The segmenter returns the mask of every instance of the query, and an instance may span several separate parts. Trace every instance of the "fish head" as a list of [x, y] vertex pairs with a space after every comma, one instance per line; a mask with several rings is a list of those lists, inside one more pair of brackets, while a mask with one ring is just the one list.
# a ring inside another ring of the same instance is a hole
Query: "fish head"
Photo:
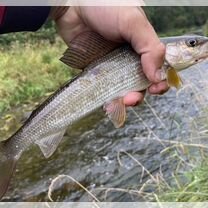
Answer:
[[193, 36], [184, 36], [176, 37], [175, 39], [167, 40], [165, 44], [166, 44], [166, 54], [165, 59], [169, 66], [173, 68], [178, 71], [180, 71], [205, 60], [208, 59], [208, 38], [203, 36], [191, 35]]

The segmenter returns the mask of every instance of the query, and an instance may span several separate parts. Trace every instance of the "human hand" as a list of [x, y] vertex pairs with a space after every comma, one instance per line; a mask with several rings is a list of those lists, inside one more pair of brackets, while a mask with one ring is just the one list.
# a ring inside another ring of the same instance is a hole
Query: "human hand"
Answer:
[[[165, 46], [160, 41], [156, 33], [146, 17], [142, 9], [137, 7], [69, 7], [65, 13], [57, 18], [54, 17], [57, 27], [59, 33], [68, 46], [71, 40], [76, 36], [86, 31], [95, 31], [107, 39], [117, 42], [122, 42], [126, 41], [130, 43], [136, 52], [141, 55], [141, 62], [143, 70], [147, 77], [153, 84], [148, 88], [149, 94], [160, 94], [166, 92], [168, 88], [167, 82], [161, 80], [161, 73], [160, 69], [164, 60], [165, 50]], [[132, 106], [138, 104], [143, 100], [145, 92], [129, 92], [123, 99], [125, 104], [128, 106]]]

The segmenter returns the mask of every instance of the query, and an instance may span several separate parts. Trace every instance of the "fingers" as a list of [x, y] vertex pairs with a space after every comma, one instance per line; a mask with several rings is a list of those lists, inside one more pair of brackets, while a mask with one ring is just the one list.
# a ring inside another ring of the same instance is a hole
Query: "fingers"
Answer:
[[[141, 92], [130, 92], [125, 96], [123, 98], [124, 104], [127, 106], [134, 106], [140, 104], [143, 100], [145, 95], [145, 91]], [[169, 87], [166, 81], [162, 81], [162, 82], [156, 84], [152, 84], [148, 89], [148, 91], [150, 94], [159, 95], [157, 94], [162, 94], [168, 91], [169, 89]]]
[[161, 68], [164, 61], [165, 49], [165, 48], [162, 43], [157, 44], [159, 45], [155, 45], [155, 48], [151, 49], [149, 49], [149, 51], [142, 54], [141, 57], [141, 61], [143, 70], [147, 78], [153, 83], [158, 83], [162, 81], [164, 77], [163, 74], [164, 72], [161, 70], [159, 69]]
[[163, 43], [161, 43], [156, 33], [144, 14], [141, 8], [136, 10], [131, 8], [132, 12], [128, 12], [125, 17], [128, 22], [124, 22], [128, 27], [127, 29], [124, 25], [120, 27], [122, 35], [126, 40], [130, 42], [137, 53], [141, 55], [141, 62], [143, 70], [146, 76], [154, 84], [148, 89], [149, 93], [154, 94], [161, 94], [167, 91], [168, 89], [167, 83], [161, 80], [164, 78], [162, 70], [160, 70], [164, 61], [165, 53], [165, 47]]
[[161, 82], [156, 84], [152, 84], [148, 89], [148, 91], [150, 94], [154, 94], [154, 95], [158, 94], [162, 94], [168, 91], [169, 89], [169, 85], [168, 87], [167, 81], [163, 81]]
[[[125, 96], [123, 98], [124, 104], [127, 106], [134, 106], [140, 104], [143, 100], [145, 95], [145, 91], [141, 91], [143, 92], [130, 92]], [[169, 87], [166, 81], [162, 81], [162, 82], [156, 84], [152, 84], [148, 89], [148, 91], [150, 94], [157, 95], [162, 94], [168, 91], [169, 89]]]
[[[145, 74], [149, 80], [153, 83], [148, 89], [151, 94], [160, 94], [166, 91], [168, 88], [167, 84], [161, 80], [161, 67], [163, 63], [165, 54], [165, 47], [160, 41], [157, 35], [152, 26], [149, 22], [142, 8], [132, 7], [85, 7], [70, 7], [64, 15], [56, 21], [59, 32], [64, 40], [68, 45], [72, 38], [81, 32], [88, 30], [93, 30], [97, 32], [103, 36], [107, 39], [117, 42], [127, 41], [131, 44], [134, 49], [141, 57], [141, 63]], [[141, 102], [144, 97], [144, 92], [132, 92], [124, 97], [124, 102], [127, 106], [130, 105], [134, 105]]]
[[144, 98], [145, 92], [130, 92], [125, 96], [124, 96], [123, 100], [125, 105], [128, 106], [134, 106], [141, 103], [142, 102]]
[[156, 33], [141, 9], [134, 8], [130, 8], [121, 10], [122, 17], [120, 17], [120, 25], [119, 23], [121, 33], [123, 38], [131, 43], [132, 47], [134, 48], [137, 53], [141, 55], [141, 61], [144, 73], [151, 82], [156, 83], [161, 82], [161, 76], [160, 71], [158, 71], [161, 67], [164, 61], [165, 51], [165, 46], [160, 41]]
[[[140, 104], [143, 100], [145, 95], [145, 91], [141, 91], [143, 92], [130, 92], [125, 96], [123, 98], [124, 104], [127, 106], [134, 106]], [[148, 91], [150, 94], [159, 95], [157, 94], [162, 94], [168, 91], [169, 89], [169, 87], [166, 81], [162, 81], [162, 82], [156, 84], [152, 84], [148, 89]]]

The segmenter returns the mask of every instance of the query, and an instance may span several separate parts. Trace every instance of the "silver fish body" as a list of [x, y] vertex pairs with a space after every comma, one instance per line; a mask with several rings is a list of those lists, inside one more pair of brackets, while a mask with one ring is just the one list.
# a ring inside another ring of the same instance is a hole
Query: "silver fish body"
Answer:
[[[130, 46], [122, 46], [105, 55], [89, 64], [79, 76], [67, 83], [60, 89], [56, 92], [34, 111], [30, 117], [20, 129], [10, 138], [0, 144], [0, 199], [6, 191], [17, 161], [23, 152], [32, 144], [38, 144], [46, 157], [49, 157], [56, 149], [67, 127], [105, 104], [109, 103], [113, 100], [123, 96], [128, 92], [133, 91], [141, 91], [146, 89], [151, 84], [144, 74], [140, 63], [139, 56]], [[170, 43], [176, 43], [176, 47], [178, 42], [185, 44], [184, 37], [180, 39], [170, 39]], [[166, 54], [172, 54], [171, 49], [167, 49]], [[185, 63], [184, 68], [192, 64]], [[165, 44], [168, 44], [168, 39], [164, 39]], [[208, 46], [206, 46], [206, 50], [203, 54], [208, 52]], [[180, 50], [180, 53], [184, 53], [184, 50]], [[196, 59], [196, 54], [192, 57]]]
[[150, 83], [145, 76], [142, 70], [138, 56], [130, 47], [126, 46], [127, 47], [122, 47], [115, 50], [111, 53], [89, 65], [80, 76], [67, 84], [55, 94], [41, 107], [34, 113], [31, 116], [29, 120], [16, 134], [7, 144], [17, 159], [20, 155], [27, 147], [41, 139], [51, 135], [57, 132], [65, 130], [69, 125], [82, 118], [111, 100], [124, 95], [130, 91], [141, 91], [147, 88], [150, 84]]

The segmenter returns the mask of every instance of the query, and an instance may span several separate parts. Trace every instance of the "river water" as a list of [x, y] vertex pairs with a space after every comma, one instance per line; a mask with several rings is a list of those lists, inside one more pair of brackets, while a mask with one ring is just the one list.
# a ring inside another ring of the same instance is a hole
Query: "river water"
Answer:
[[[92, 201], [92, 197], [77, 184], [74, 179], [85, 187], [101, 201], [141, 201], [148, 200], [148, 193], [155, 192], [158, 188], [158, 181], [162, 182], [164, 179], [170, 186], [174, 185], [171, 179], [172, 175], [176, 172], [182, 175], [184, 171], [194, 167], [198, 165], [200, 160], [202, 151], [205, 152], [207, 146], [207, 111], [206, 107], [208, 95], [208, 83], [207, 79], [208, 75], [207, 71], [208, 67], [208, 63], [204, 63], [199, 66], [181, 73], [184, 84], [183, 88], [178, 91], [172, 89], [163, 96], [146, 96], [145, 102], [141, 105], [132, 109], [128, 109], [128, 115], [126, 123], [124, 127], [120, 129], [115, 129], [112, 124], [104, 114], [101, 109], [72, 126], [67, 131], [62, 142], [53, 156], [49, 159], [45, 159], [37, 146], [31, 147], [28, 151], [24, 153], [18, 164], [16, 173], [13, 179], [6, 196], [4, 197], [4, 201], [49, 201], [47, 193], [52, 180], [59, 175], [68, 175], [68, 177], [63, 177], [55, 182], [53, 188], [52, 197], [54, 201]], [[25, 114], [17, 110], [12, 112], [20, 117]]]

